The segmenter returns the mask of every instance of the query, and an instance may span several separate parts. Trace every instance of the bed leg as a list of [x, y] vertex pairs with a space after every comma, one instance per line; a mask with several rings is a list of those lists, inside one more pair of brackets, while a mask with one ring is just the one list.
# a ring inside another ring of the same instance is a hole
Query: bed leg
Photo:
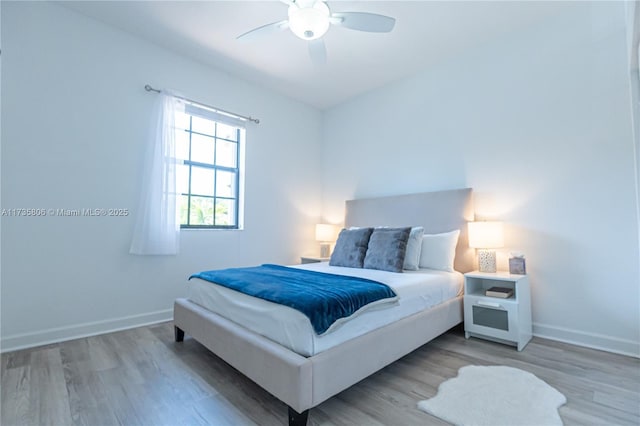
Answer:
[[309, 411], [308, 409], [300, 413], [296, 412], [295, 410], [288, 406], [288, 420], [289, 418], [288, 426], [306, 426], [308, 417]]
[[183, 342], [184, 338], [184, 331], [176, 326], [174, 326], [175, 341], [178, 342]]

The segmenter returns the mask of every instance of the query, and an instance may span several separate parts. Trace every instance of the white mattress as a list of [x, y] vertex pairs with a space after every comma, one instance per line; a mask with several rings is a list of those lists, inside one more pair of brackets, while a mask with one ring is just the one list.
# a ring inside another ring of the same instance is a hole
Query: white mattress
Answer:
[[350, 317], [348, 321], [342, 321], [320, 336], [315, 333], [309, 319], [302, 313], [292, 308], [257, 298], [196, 278], [189, 281], [188, 299], [201, 306], [274, 341], [304, 356], [312, 356], [348, 340], [420, 311], [437, 305], [462, 293], [463, 275], [457, 272], [447, 272], [425, 269], [395, 273], [375, 270], [329, 266], [327, 262], [291, 266], [297, 268], [365, 278], [381, 282], [391, 287], [399, 297], [393, 304], [379, 305], [359, 311]]

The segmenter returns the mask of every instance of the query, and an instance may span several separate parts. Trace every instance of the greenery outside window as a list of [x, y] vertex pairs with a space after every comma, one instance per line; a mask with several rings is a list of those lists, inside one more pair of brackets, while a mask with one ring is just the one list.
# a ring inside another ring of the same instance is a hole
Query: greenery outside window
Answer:
[[176, 171], [177, 179], [176, 186], [178, 194], [178, 211], [181, 228], [236, 229], [241, 228], [241, 211], [243, 152], [245, 133], [243, 121], [194, 103], [186, 103], [185, 112], [176, 115], [176, 155], [178, 162]]

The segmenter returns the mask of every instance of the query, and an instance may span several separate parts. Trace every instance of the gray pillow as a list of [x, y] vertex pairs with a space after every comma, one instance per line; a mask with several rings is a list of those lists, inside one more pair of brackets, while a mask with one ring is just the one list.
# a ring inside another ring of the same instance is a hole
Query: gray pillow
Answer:
[[393, 272], [402, 272], [407, 245], [411, 230], [410, 226], [405, 228], [376, 228], [373, 232], [370, 238], [368, 247], [364, 261], [364, 268], [381, 270]]
[[340, 266], [356, 268], [362, 268], [368, 245], [369, 240], [374, 228], [358, 228], [356, 229], [342, 229], [339, 235], [329, 263], [332, 266]]

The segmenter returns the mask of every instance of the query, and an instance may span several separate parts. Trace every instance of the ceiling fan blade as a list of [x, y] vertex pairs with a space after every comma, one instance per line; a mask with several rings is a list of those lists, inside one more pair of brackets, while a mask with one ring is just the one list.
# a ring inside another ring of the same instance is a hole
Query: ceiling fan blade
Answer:
[[236, 38], [237, 40], [246, 41], [250, 41], [261, 36], [266, 35], [280, 31], [289, 28], [289, 20], [284, 20], [278, 22], [270, 23], [251, 30], [241, 35]]
[[325, 65], [327, 61], [326, 47], [323, 39], [320, 38], [309, 41], [308, 46], [309, 44], [309, 54], [312, 61], [314, 65], [318, 66]]
[[370, 32], [388, 32], [392, 31], [395, 25], [395, 18], [383, 15], [363, 12], [340, 12], [331, 14], [331, 22], [335, 25], [344, 27], [355, 30]]

